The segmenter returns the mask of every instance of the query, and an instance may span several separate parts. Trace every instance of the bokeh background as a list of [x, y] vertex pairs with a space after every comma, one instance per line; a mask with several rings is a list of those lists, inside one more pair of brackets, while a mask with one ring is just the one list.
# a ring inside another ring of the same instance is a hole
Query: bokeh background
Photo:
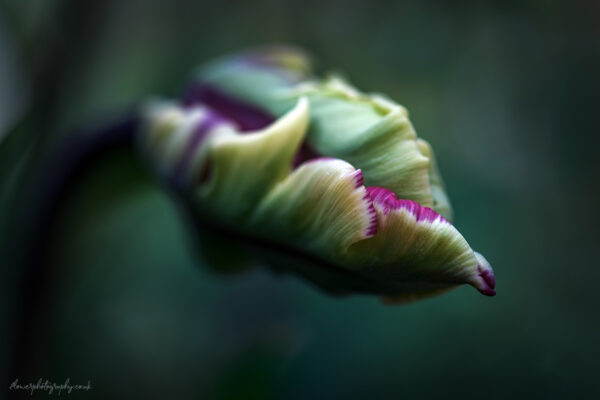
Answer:
[[[440, 1], [240, 1], [98, 0], [0, 1], [0, 205], [2, 284], [2, 391], [16, 378], [22, 383], [42, 379], [92, 384], [92, 391], [76, 394], [88, 398], [314, 399], [419, 398], [594, 398], [599, 391], [600, 327], [597, 294], [600, 272], [598, 257], [599, 135], [600, 3], [593, 1], [448, 2]], [[361, 89], [383, 91], [407, 107], [418, 133], [433, 144], [455, 211], [455, 223], [474, 248], [486, 255], [496, 270], [498, 296], [485, 298], [467, 286], [443, 296], [402, 307], [384, 306], [374, 297], [332, 298], [293, 276], [275, 276], [264, 268], [230, 277], [213, 275], [199, 260], [177, 207], [128, 152], [115, 152], [87, 169], [62, 201], [56, 223], [49, 227], [50, 251], [45, 257], [52, 274], [26, 277], [8, 254], [16, 251], [12, 238], [28, 215], [29, 196], [44, 200], [45, 193], [27, 191], [29, 171], [49, 146], [73, 132], [110, 121], [152, 94], [173, 95], [180, 93], [195, 65], [226, 53], [269, 42], [302, 45], [316, 57], [320, 68], [341, 71]], [[39, 292], [39, 307], [25, 307], [22, 280]], [[26, 341], [18, 328], [24, 319], [29, 320]]]

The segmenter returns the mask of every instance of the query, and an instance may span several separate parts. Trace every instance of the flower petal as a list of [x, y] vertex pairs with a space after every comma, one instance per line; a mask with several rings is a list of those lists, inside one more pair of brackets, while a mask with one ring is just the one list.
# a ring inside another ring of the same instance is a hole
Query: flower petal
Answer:
[[404, 107], [365, 96], [338, 79], [331, 79], [313, 87], [298, 91], [309, 97], [313, 111], [311, 115], [311, 131], [308, 141], [319, 153], [344, 159], [363, 171], [366, 183], [370, 185], [386, 187], [401, 197], [413, 200], [429, 207], [433, 207], [433, 199], [429, 183], [429, 158], [421, 152], [414, 130]]
[[145, 122], [138, 139], [142, 151], [159, 176], [173, 184], [178, 188], [191, 185], [198, 167], [207, 156], [207, 144], [213, 136], [231, 135], [237, 129], [235, 125], [210, 109], [203, 106], [196, 106], [186, 109], [173, 102], [161, 101], [152, 101], [145, 106], [143, 111]]
[[400, 284], [398, 295], [404, 296], [403, 289], [409, 296], [433, 294], [439, 290], [458, 284], [469, 283], [486, 295], [493, 295], [495, 283], [492, 269], [484, 258], [472, 250], [464, 238], [451, 223], [430, 208], [424, 207], [413, 201], [398, 199], [394, 193], [386, 189], [377, 187], [367, 188], [377, 215], [378, 233], [373, 237], [353, 244], [346, 255], [346, 263], [365, 271], [383, 281]]
[[269, 55], [272, 50], [268, 49], [223, 59], [200, 70], [196, 78], [197, 83], [190, 93], [200, 93], [208, 87], [214, 92], [221, 91], [224, 96], [230, 96], [260, 107], [275, 115], [281, 115], [288, 110], [299, 96], [307, 96], [311, 104], [311, 127], [306, 139], [308, 145], [322, 156], [342, 158], [363, 171], [367, 185], [386, 187], [395, 192], [399, 197], [413, 200], [433, 209], [450, 219], [452, 211], [437, 171], [426, 145], [419, 142], [404, 108], [381, 95], [368, 95], [360, 92], [339, 78], [333, 77], [320, 81], [308, 76], [308, 68], [290, 70], [282, 63], [252, 63], [239, 61], [255, 58], [273, 59]]
[[196, 73], [194, 80], [202, 83], [200, 86], [193, 85], [183, 98], [188, 104], [196, 99], [198, 90], [207, 86], [217, 89], [225, 94], [249, 104], [254, 104], [275, 115], [280, 116], [287, 112], [297, 100], [297, 96], [292, 95], [289, 89], [306, 79], [311, 68], [311, 62], [308, 56], [300, 50], [291, 47], [269, 46], [224, 57], [201, 67]]
[[418, 138], [417, 143], [422, 154], [429, 159], [429, 169], [428, 174], [433, 203], [433, 209], [447, 219], [452, 221], [453, 217], [452, 207], [449, 199], [446, 193], [445, 186], [441, 177], [433, 150], [426, 140]]
[[307, 128], [309, 107], [308, 102], [305, 98], [301, 98], [294, 109], [263, 130], [245, 133], [237, 132], [217, 136], [211, 141], [207, 161], [211, 177], [196, 189], [198, 200], [205, 203], [205, 207], [234, 223], [240, 223], [239, 218], [247, 218], [268, 191], [289, 174], [295, 154], [303, 139]]
[[264, 199], [259, 205], [250, 222], [250, 230], [269, 238], [275, 238], [278, 242], [307, 251], [328, 261], [337, 262], [341, 254], [345, 253], [351, 244], [374, 235], [376, 231], [376, 215], [363, 183], [361, 171], [355, 169], [345, 161], [334, 159], [318, 159], [304, 163], [266, 195]]

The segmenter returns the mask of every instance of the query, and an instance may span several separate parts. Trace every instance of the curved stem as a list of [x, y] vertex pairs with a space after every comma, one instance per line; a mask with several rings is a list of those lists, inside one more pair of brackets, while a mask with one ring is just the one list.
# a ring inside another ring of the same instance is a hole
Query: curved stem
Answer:
[[24, 372], [29, 353], [35, 320], [40, 314], [40, 309], [47, 289], [54, 276], [48, 264], [48, 239], [55, 222], [60, 206], [73, 184], [93, 165], [115, 150], [129, 149], [133, 152], [134, 135], [139, 122], [136, 115], [128, 115], [123, 118], [91, 132], [79, 132], [49, 151], [34, 167], [33, 177], [15, 202], [14, 206], [15, 212], [9, 225], [11, 234], [11, 256], [8, 263], [16, 270], [16, 282], [14, 303], [12, 311], [16, 317], [15, 334], [10, 363], [14, 377]]

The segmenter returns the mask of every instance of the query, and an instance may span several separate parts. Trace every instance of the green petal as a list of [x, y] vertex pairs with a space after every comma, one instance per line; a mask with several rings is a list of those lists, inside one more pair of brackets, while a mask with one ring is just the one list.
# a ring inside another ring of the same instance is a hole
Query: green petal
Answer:
[[290, 89], [307, 78], [312, 68], [312, 63], [307, 54], [296, 48], [277, 46], [270, 46], [248, 51], [219, 59], [200, 68], [195, 75], [195, 80], [200, 81], [204, 84], [213, 85], [222, 91], [248, 103], [259, 105], [279, 117], [289, 110], [299, 98], [291, 94]]
[[439, 173], [432, 158], [433, 154], [426, 145], [420, 143], [404, 108], [381, 95], [369, 95], [362, 93], [342, 80], [334, 77], [320, 81], [310, 77], [307, 73], [308, 68], [302, 69], [302, 73], [287, 68], [281, 63], [266, 65], [239, 61], [254, 57], [268, 57], [269, 49], [263, 54], [260, 50], [219, 61], [201, 70], [197, 77], [198, 81], [215, 87], [229, 95], [259, 106], [278, 116], [290, 108], [299, 96], [307, 96], [311, 105], [311, 118], [307, 142], [323, 156], [342, 158], [363, 171], [367, 185], [386, 187], [392, 190], [401, 198], [410, 199], [432, 208], [450, 220], [452, 213]]
[[196, 122], [197, 116], [179, 107], [175, 102], [161, 101], [151, 101], [145, 106], [143, 111], [144, 117], [144, 125], [139, 136], [139, 143], [143, 154], [149, 159], [150, 163], [156, 171], [163, 175], [173, 168], [185, 143], [189, 131]]
[[[199, 169], [204, 163], [209, 148], [206, 144], [218, 137], [228, 137], [236, 134], [237, 130], [236, 126], [223, 119], [218, 119], [216, 124], [206, 126], [205, 138], [200, 142], [196, 144], [191, 143], [198, 128], [216, 118], [214, 112], [204, 106], [197, 106], [190, 108], [184, 108], [175, 102], [154, 100], [147, 103], [142, 110], [144, 124], [143, 125], [138, 140], [141, 151], [158, 175], [168, 180], [176, 173], [189, 185], [198, 177]], [[186, 152], [189, 152], [189, 161], [182, 170], [177, 171]]]
[[436, 158], [432, 148], [428, 142], [419, 138], [417, 141], [421, 153], [429, 159], [429, 183], [433, 199], [433, 209], [448, 220], [453, 221], [453, 213], [451, 204], [445, 189], [445, 186], [438, 168]]
[[[249, 216], [259, 202], [272, 187], [289, 175], [293, 159], [305, 135], [308, 123], [309, 103], [305, 98], [300, 98], [292, 110], [264, 129], [252, 132], [240, 132], [233, 124], [229, 123], [207, 108], [199, 106], [187, 109], [167, 102], [149, 104], [145, 109], [146, 121], [140, 140], [144, 152], [161, 175], [169, 180], [175, 177], [192, 189], [196, 201], [206, 213], [215, 213], [226, 222], [238, 223]], [[194, 137], [200, 133], [203, 137], [201, 141]]]
[[206, 204], [206, 207], [233, 222], [240, 222], [239, 218], [247, 218], [268, 191], [289, 174], [294, 156], [304, 137], [308, 124], [309, 106], [306, 98], [301, 98], [294, 109], [263, 130], [255, 132], [233, 132], [227, 135], [219, 135], [213, 138], [209, 144], [207, 160], [210, 176], [207, 182], [201, 185], [196, 191], [199, 200]]
[[396, 300], [404, 300], [422, 296], [433, 295], [446, 288], [465, 283], [470, 284], [486, 295], [494, 295], [493, 273], [489, 264], [482, 256], [472, 250], [467, 242], [453, 225], [437, 213], [414, 202], [406, 200], [398, 200], [392, 192], [379, 188], [368, 188], [377, 216], [377, 235], [359, 242], [351, 246], [343, 262], [391, 285], [398, 282]]
[[298, 249], [302, 249], [329, 261], [338, 261], [340, 255], [346, 252], [350, 245], [373, 235], [375, 231], [374, 211], [365, 188], [362, 184], [362, 173], [344, 161], [335, 159], [317, 159], [303, 164], [272, 190], [258, 206], [250, 225], [251, 231], [258, 232], [263, 236]]
[[433, 207], [433, 199], [429, 183], [429, 158], [421, 152], [416, 135], [404, 108], [378, 96], [374, 97], [363, 95], [336, 77], [322, 83], [303, 87], [298, 92], [309, 97], [313, 111], [311, 115], [311, 130], [307, 140], [319, 153], [338, 158], [342, 158], [363, 171], [366, 185], [385, 187], [393, 191], [400, 197], [416, 201], [425, 206]]

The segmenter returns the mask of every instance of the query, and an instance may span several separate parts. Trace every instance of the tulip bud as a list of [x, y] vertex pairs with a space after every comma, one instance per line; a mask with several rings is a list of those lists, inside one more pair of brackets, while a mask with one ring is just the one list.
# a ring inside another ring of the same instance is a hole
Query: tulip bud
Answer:
[[[309, 75], [309, 62], [303, 55], [292, 50], [279, 48], [275, 50], [252, 52], [215, 62], [201, 71], [194, 86], [180, 103], [159, 102], [147, 105], [144, 115], [145, 124], [140, 133], [143, 152], [161, 176], [176, 187], [200, 219], [262, 249], [260, 253], [273, 265], [294, 270], [329, 291], [377, 293], [392, 301], [403, 302], [438, 294], [466, 282], [486, 295], [493, 295], [495, 283], [492, 269], [484, 257], [473, 251], [463, 237], [449, 221], [451, 209], [430, 145], [416, 135], [405, 108], [381, 95], [366, 95], [339, 78], [317, 80]], [[270, 258], [269, 253], [283, 255]]]

